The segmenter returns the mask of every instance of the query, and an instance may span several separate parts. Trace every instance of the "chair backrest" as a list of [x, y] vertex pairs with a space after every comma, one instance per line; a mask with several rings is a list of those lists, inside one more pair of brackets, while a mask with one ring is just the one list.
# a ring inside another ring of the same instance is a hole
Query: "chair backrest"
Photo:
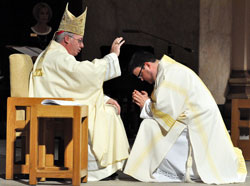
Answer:
[[29, 87], [29, 80], [30, 74], [32, 70], [33, 66], [33, 64], [32, 60], [30, 56], [25, 54], [13, 54], [9, 56], [10, 70], [10, 89], [11, 97], [28, 97]]

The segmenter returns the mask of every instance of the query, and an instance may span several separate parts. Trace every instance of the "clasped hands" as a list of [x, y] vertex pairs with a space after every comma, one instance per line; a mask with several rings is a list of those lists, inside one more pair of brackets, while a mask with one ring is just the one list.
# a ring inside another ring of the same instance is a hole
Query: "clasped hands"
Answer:
[[142, 91], [134, 90], [132, 94], [132, 96], [133, 102], [137, 104], [140, 108], [141, 109], [142, 109], [147, 99], [149, 99], [148, 94], [146, 91]]

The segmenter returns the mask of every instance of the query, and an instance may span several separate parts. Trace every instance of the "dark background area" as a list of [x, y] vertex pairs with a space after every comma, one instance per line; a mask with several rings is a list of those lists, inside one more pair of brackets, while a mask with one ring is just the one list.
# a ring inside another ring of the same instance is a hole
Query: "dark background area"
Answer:
[[[6, 117], [7, 97], [10, 96], [9, 73], [9, 61], [8, 56], [13, 53], [19, 53], [6, 47], [8, 45], [15, 45], [19, 46], [28, 45], [23, 37], [25, 34], [24, 32], [31, 26], [35, 25], [36, 21], [33, 17], [32, 12], [33, 6], [40, 0], [27, 0], [23, 1], [7, 0], [2, 0], [0, 3], [0, 15], [2, 19], [1, 24], [0, 54], [0, 114], [0, 138], [5, 138], [6, 128]], [[53, 11], [53, 16], [49, 24], [55, 31], [59, 25], [61, 18], [65, 8], [66, 0], [46, 0], [42, 2], [48, 3], [51, 7]]]

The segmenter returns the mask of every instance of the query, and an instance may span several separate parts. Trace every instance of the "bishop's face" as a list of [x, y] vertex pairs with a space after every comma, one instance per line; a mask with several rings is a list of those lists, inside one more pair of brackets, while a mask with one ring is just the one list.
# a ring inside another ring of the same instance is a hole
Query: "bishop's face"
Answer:
[[79, 35], [74, 34], [76, 35], [72, 36], [69, 36], [69, 40], [67, 48], [69, 53], [74, 56], [77, 56], [81, 50], [83, 47], [84, 49], [83, 38], [83, 37]]

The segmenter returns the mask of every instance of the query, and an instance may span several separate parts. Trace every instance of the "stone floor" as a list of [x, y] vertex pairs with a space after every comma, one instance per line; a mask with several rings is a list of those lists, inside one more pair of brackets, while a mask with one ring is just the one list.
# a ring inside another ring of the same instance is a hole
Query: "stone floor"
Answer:
[[[118, 175], [118, 179], [115, 180], [105, 181], [94, 182], [82, 183], [81, 186], [143, 186], [180, 186], [184, 185], [191, 186], [203, 186], [207, 184], [199, 183], [193, 183], [195, 184], [187, 183], [145, 183], [137, 181], [130, 177], [123, 174], [123, 173], [119, 172]], [[6, 159], [5, 150], [5, 140], [0, 140], [0, 186], [25, 186], [29, 185], [29, 181], [27, 177], [19, 178], [14, 179], [16, 180], [5, 180], [5, 157]], [[71, 180], [62, 180], [51, 179], [44, 182], [39, 182], [38, 185], [45, 186], [64, 186], [71, 185]], [[248, 174], [246, 182], [241, 184], [226, 184], [229, 186], [229, 185], [236, 186], [246, 186], [250, 185], [250, 161], [245, 162], [247, 163]]]

